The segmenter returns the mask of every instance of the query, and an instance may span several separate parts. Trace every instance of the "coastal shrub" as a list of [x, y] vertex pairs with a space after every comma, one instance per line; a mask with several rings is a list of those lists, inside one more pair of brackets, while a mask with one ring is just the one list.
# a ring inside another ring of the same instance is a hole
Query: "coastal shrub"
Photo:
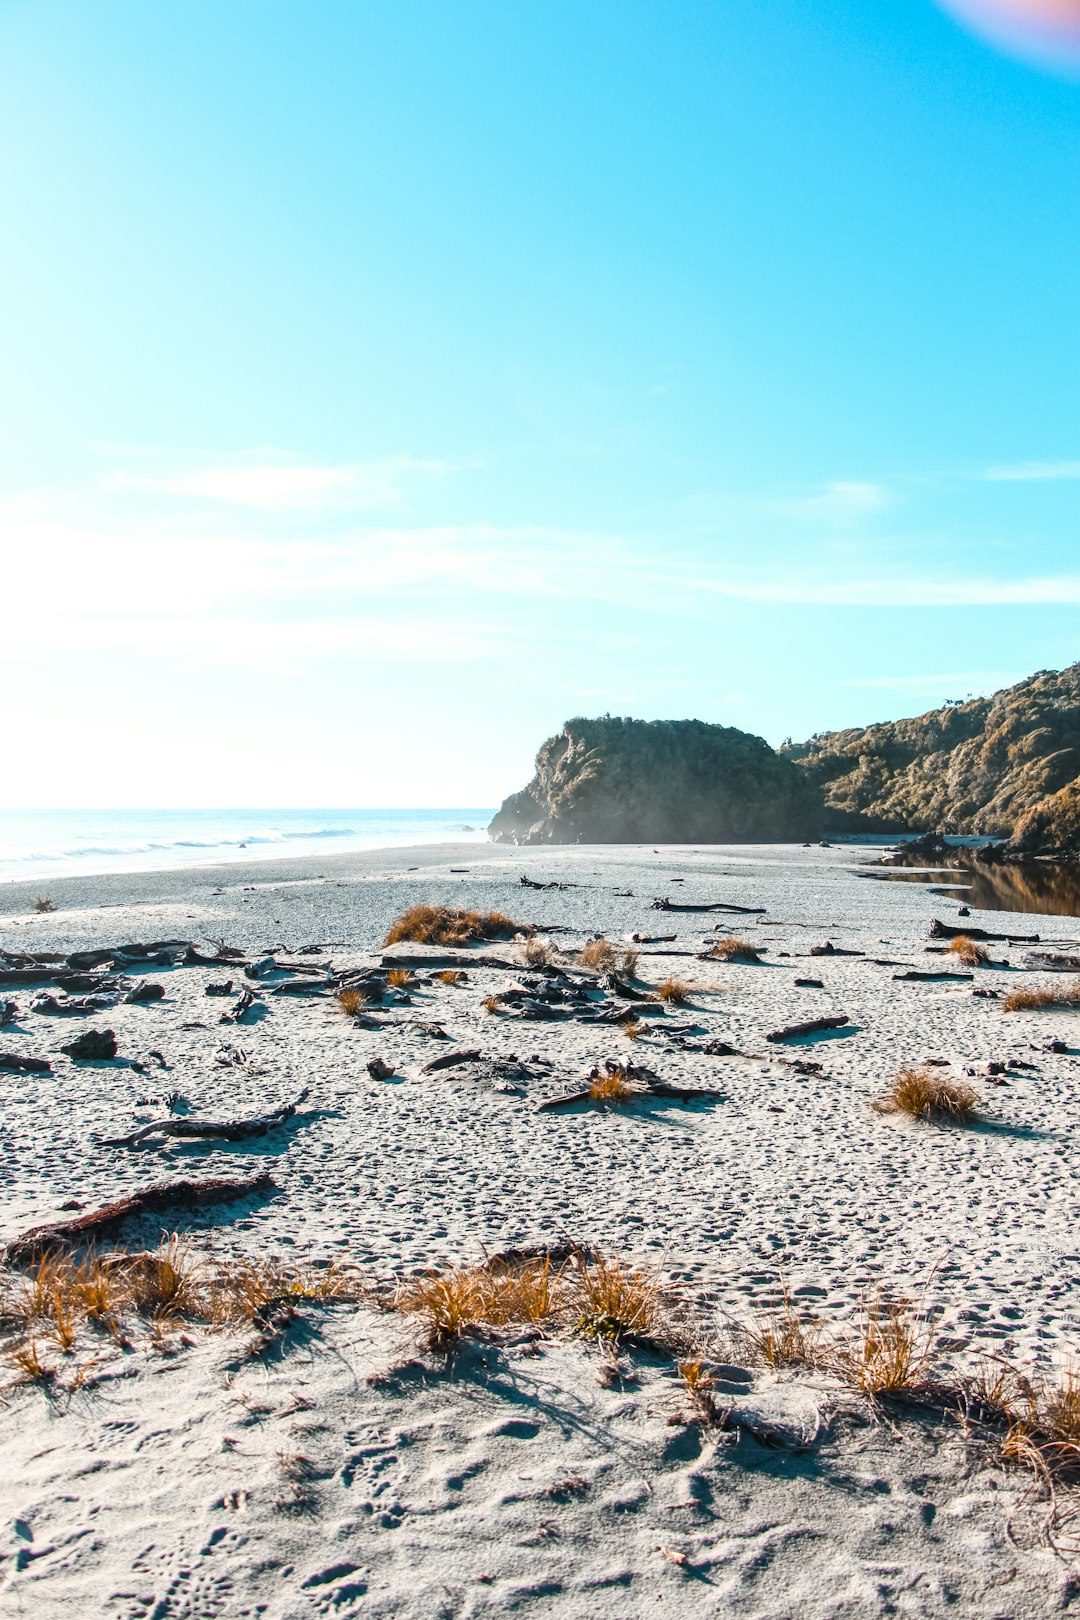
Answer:
[[962, 1082], [952, 1080], [929, 1068], [917, 1068], [905, 1066], [898, 1072], [887, 1095], [873, 1104], [880, 1113], [904, 1113], [913, 1119], [922, 1121], [941, 1120], [957, 1123], [969, 1123], [974, 1119], [978, 1096], [972, 1087]]
[[758, 948], [753, 942], [742, 938], [729, 937], [713, 943], [707, 954], [713, 959], [739, 963], [760, 963], [761, 957]]
[[947, 947], [948, 952], [954, 954], [964, 965], [974, 967], [986, 965], [990, 960], [989, 953], [981, 946], [964, 934], [953, 939]]
[[1071, 1007], [1080, 1005], [1080, 978], [1067, 985], [1021, 989], [1011, 992], [1003, 999], [1002, 1006], [1005, 1012], [1025, 1010], [1041, 1010], [1058, 1007]]
[[683, 1005], [688, 999], [691, 992], [691, 985], [676, 977], [667, 977], [656, 986], [656, 995], [663, 1002], [670, 1005]]
[[406, 941], [418, 943], [449, 946], [461, 946], [478, 941], [511, 939], [520, 934], [528, 935], [536, 931], [531, 926], [518, 924], [501, 912], [482, 912], [442, 906], [418, 905], [409, 909], [390, 926], [383, 943], [387, 946]]

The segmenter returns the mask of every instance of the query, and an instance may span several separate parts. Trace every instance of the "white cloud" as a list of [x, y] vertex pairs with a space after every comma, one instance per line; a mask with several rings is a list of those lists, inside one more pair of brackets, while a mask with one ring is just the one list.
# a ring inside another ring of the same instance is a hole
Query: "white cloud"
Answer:
[[1080, 460], [1055, 462], [1030, 462], [986, 468], [982, 476], [985, 480], [1012, 482], [1070, 480], [1080, 479]]
[[377, 508], [397, 505], [403, 497], [405, 480], [412, 475], [430, 474], [448, 470], [445, 464], [401, 456], [351, 464], [314, 466], [283, 459], [227, 463], [162, 474], [146, 475], [117, 470], [105, 477], [104, 488], [175, 496], [269, 511], [290, 511], [338, 508]]

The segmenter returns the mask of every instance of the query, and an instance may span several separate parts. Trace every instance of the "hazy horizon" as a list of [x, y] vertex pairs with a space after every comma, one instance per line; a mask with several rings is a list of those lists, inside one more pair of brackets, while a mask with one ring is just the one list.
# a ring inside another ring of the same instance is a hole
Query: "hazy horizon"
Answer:
[[18, 0], [0, 14], [0, 103], [8, 248], [0, 267], [6, 345], [0, 495], [5, 613], [0, 679], [13, 714], [0, 805], [392, 807], [495, 803], [528, 781], [538, 744], [578, 713], [710, 720], [779, 740], [916, 713], [1076, 661], [1080, 577], [1075, 534], [1080, 465], [1075, 174], [1080, 138], [1080, 23], [1063, 0], [922, 0], [894, 9], [845, 0], [555, 4], [242, 5]]

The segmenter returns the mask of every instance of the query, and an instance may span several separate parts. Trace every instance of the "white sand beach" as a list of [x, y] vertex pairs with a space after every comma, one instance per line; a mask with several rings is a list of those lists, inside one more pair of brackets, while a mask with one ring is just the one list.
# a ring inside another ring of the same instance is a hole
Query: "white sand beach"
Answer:
[[[909, 1295], [935, 1331], [935, 1366], [960, 1373], [995, 1355], [1051, 1377], [1079, 1352], [1080, 1033], [1075, 1010], [1003, 1013], [1000, 999], [971, 994], [1048, 982], [1022, 964], [1025, 950], [1076, 946], [1080, 925], [1072, 919], [973, 911], [971, 927], [1040, 935], [1040, 946], [989, 946], [1009, 967], [976, 967], [973, 979], [896, 980], [896, 972], [963, 970], [925, 949], [933, 917], [957, 926], [956, 903], [911, 884], [865, 881], [868, 847], [511, 849], [473, 845], [53, 882], [54, 912], [36, 915], [27, 886], [0, 894], [0, 944], [6, 952], [68, 952], [154, 940], [223, 941], [255, 958], [276, 948], [340, 970], [384, 962], [380, 944], [392, 919], [419, 902], [501, 911], [546, 933], [568, 958], [592, 935], [678, 934], [674, 943], [640, 945], [640, 990], [675, 972], [692, 986], [687, 1003], [646, 1019], [639, 1040], [575, 1016], [536, 1022], [483, 1006], [529, 970], [471, 966], [465, 983], [441, 984], [426, 973], [357, 1028], [332, 996], [274, 994], [284, 973], [254, 984], [263, 1010], [242, 1026], [218, 1022], [229, 1001], [204, 994], [221, 970], [192, 965], [124, 970], [163, 986], [164, 999], [65, 1017], [32, 1011], [33, 989], [0, 990], [19, 1005], [0, 1048], [51, 1061], [51, 1073], [2, 1073], [5, 1195], [0, 1239], [174, 1177], [272, 1175], [272, 1191], [210, 1209], [140, 1217], [123, 1232], [125, 1249], [151, 1248], [175, 1230], [200, 1254], [354, 1266], [373, 1292], [368, 1303], [312, 1303], [261, 1353], [245, 1333], [176, 1320], [120, 1344], [87, 1326], [69, 1352], [36, 1330], [53, 1379], [4, 1391], [0, 1614], [35, 1616], [564, 1616], [710, 1615], [755, 1617], [1044, 1616], [1080, 1603], [1080, 1534], [1063, 1511], [1052, 1533], [1031, 1472], [1003, 1465], [991, 1431], [924, 1404], [886, 1411], [829, 1372], [755, 1362], [737, 1331], [790, 1297], [843, 1334], [878, 1290]], [[454, 1355], [426, 1348], [418, 1321], [378, 1307], [388, 1288], [424, 1268], [475, 1264], [494, 1251], [570, 1242], [660, 1271], [701, 1327], [734, 1420], [718, 1429], [696, 1421], [673, 1358], [627, 1348], [618, 1356], [564, 1332], [520, 1331], [467, 1340]], [[900, 1065], [927, 1061], [976, 1087], [979, 1117], [970, 1127], [917, 1123], [873, 1110]], [[580, 1089], [592, 1065], [628, 1056], [666, 1082], [721, 1095], [536, 1111], [543, 1100]], [[254, 1141], [104, 1145], [166, 1112], [196, 1120], [258, 1115], [308, 1089], [296, 1115]], [[60, 1048], [88, 1027], [114, 1029], [119, 1053], [111, 1062], [73, 1062]], [[719, 928], [753, 940], [760, 964], [694, 960]], [[776, 1027], [836, 1013], [850, 1022], [803, 1042], [766, 1043]], [[653, 911], [655, 898], [763, 909], [746, 913]], [[431, 1057], [456, 1047], [480, 1050], [481, 1061], [424, 1074]], [[473, 946], [473, 955], [517, 960], [517, 944]], [[395, 1071], [372, 1079], [374, 1057]]]

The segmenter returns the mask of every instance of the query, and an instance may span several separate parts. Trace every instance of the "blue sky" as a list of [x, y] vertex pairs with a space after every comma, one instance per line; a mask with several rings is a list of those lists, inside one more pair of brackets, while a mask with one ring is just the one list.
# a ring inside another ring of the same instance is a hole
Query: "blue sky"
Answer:
[[0, 684], [19, 701], [0, 801], [14, 804], [456, 804], [494, 802], [526, 780], [538, 742], [572, 713], [697, 716], [780, 738], [910, 713], [1079, 658], [1080, 70], [967, 28], [976, 1], [699, 0], [384, 0], [8, 3], [0, 7], [0, 194], [6, 231], [1, 263], [0, 538], [6, 584]]

